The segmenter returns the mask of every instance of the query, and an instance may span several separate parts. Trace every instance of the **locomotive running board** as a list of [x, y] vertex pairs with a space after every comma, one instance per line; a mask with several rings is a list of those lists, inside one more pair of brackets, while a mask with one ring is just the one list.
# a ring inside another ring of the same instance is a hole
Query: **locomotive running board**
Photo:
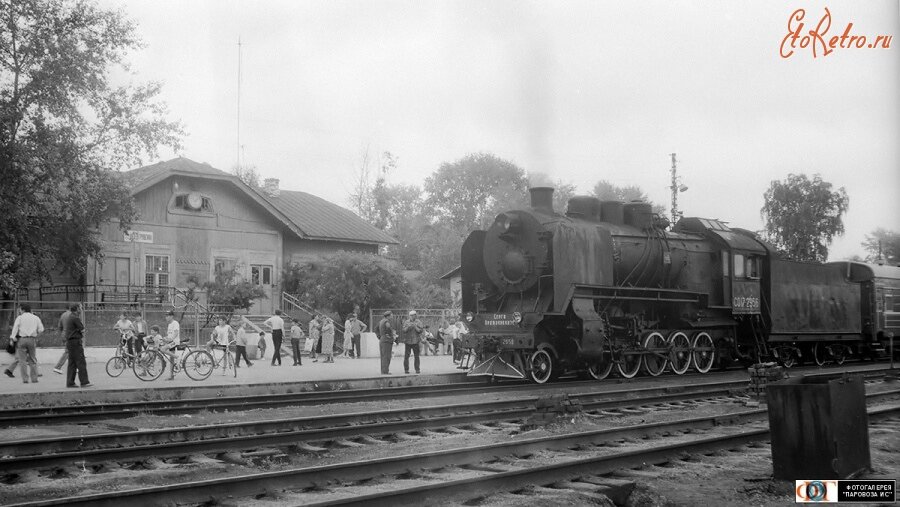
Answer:
[[486, 376], [507, 378], [520, 379], [526, 378], [525, 374], [517, 369], [516, 367], [510, 364], [500, 357], [500, 353], [499, 353], [474, 366], [469, 371], [467, 376]]

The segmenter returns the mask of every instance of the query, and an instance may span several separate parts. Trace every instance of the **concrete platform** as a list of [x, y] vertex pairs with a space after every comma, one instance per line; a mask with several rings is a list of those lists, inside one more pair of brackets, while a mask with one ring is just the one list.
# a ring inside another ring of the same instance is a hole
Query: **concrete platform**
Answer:
[[[63, 350], [59, 348], [42, 348], [37, 351], [41, 376], [38, 383], [23, 383], [18, 367], [14, 373], [16, 378], [9, 378], [0, 371], [0, 408], [4, 405], [2, 395], [19, 395], [31, 393], [106, 391], [112, 390], [157, 389], [184, 391], [192, 388], [281, 384], [286, 383], [302, 385], [312, 383], [310, 389], [320, 389], [314, 384], [320, 380], [327, 384], [326, 390], [351, 388], [340, 384], [353, 384], [352, 388], [359, 388], [436, 383], [441, 383], [434, 376], [452, 374], [457, 382], [462, 380], [461, 372], [453, 362], [451, 356], [421, 356], [421, 375], [403, 373], [403, 356], [393, 356], [391, 363], [391, 376], [380, 375], [380, 358], [335, 358], [333, 363], [313, 362], [304, 355], [302, 366], [292, 366], [292, 357], [282, 357], [282, 366], [271, 366], [271, 356], [261, 360], [251, 360], [254, 366], [248, 367], [242, 364], [238, 371], [237, 379], [231, 375], [226, 376], [218, 369], [205, 381], [193, 381], [183, 372], [177, 373], [174, 381], [167, 381], [168, 372], [155, 381], [147, 382], [138, 379], [131, 370], [127, 369], [117, 378], [110, 377], [105, 370], [105, 364], [115, 353], [115, 348], [97, 348], [89, 347], [86, 351], [89, 379], [93, 386], [88, 388], [66, 388], [65, 366], [61, 375], [52, 371]], [[12, 361], [11, 356], [2, 352], [2, 370], [6, 369]], [[409, 367], [414, 372], [412, 356]]]

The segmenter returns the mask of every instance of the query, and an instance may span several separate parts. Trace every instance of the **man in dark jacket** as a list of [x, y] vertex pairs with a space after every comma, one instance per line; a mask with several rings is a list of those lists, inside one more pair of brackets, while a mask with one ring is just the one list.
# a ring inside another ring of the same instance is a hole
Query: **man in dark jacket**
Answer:
[[395, 343], [397, 336], [390, 323], [391, 311], [385, 311], [381, 320], [376, 329], [376, 333], [379, 339], [379, 344], [381, 360], [381, 375], [390, 375], [389, 368], [392, 355], [393, 344]]
[[414, 353], [414, 365], [416, 374], [420, 374], [420, 347], [424, 330], [422, 322], [418, 319], [417, 312], [414, 310], [409, 312], [408, 319], [404, 322], [401, 342], [405, 344], [405, 352], [403, 361], [405, 373], [409, 375], [409, 364], [410, 352]]
[[83, 334], [84, 326], [80, 318], [80, 305], [76, 303], [71, 305], [68, 313], [63, 315], [60, 322], [62, 330], [62, 335], [66, 342], [66, 349], [69, 354], [67, 372], [67, 387], [71, 388], [78, 387], [75, 383], [76, 371], [78, 375], [81, 387], [89, 387], [93, 384], [89, 382], [83, 345]]

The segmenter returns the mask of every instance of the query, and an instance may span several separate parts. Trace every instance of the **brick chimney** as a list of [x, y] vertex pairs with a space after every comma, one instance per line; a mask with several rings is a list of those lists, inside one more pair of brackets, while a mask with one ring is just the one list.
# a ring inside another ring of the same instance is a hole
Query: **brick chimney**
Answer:
[[279, 187], [280, 180], [277, 178], [264, 178], [263, 192], [272, 197], [278, 197], [280, 192]]

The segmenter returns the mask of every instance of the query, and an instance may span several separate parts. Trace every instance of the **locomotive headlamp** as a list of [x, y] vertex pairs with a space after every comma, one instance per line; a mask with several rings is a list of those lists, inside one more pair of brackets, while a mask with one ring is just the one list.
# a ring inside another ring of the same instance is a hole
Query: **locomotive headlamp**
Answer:
[[474, 315], [470, 312], [469, 311], [466, 315], [466, 321], [471, 323], [473, 321], [474, 317]]
[[497, 221], [498, 224], [501, 228], [504, 233], [508, 233], [517, 231], [520, 227], [520, 221], [517, 217], [506, 214], [502, 214], [498, 216]]

